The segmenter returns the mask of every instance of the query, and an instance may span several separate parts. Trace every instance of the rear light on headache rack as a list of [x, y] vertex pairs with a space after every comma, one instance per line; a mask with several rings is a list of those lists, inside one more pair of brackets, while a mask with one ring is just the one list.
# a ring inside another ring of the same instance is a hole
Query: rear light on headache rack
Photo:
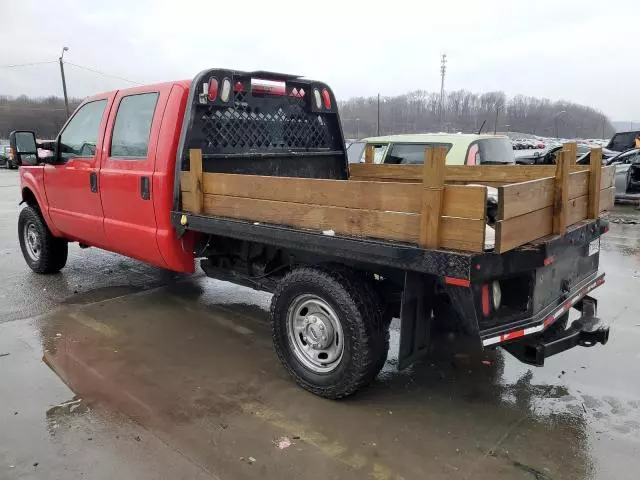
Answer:
[[204, 84], [203, 86], [203, 90], [206, 90], [208, 100], [212, 102], [216, 100], [218, 92], [218, 81], [216, 78], [212, 77], [209, 80], [208, 84]]
[[226, 102], [228, 102], [230, 97], [231, 89], [231, 82], [229, 78], [224, 78], [222, 82], [222, 86], [220, 96], [221, 101]]

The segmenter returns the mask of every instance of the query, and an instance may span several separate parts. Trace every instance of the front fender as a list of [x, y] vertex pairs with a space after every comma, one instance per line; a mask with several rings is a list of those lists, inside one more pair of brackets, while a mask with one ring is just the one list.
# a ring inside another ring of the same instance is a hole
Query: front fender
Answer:
[[20, 179], [22, 202], [29, 203], [35, 200], [45, 222], [54, 236], [62, 237], [62, 233], [56, 228], [49, 214], [49, 207], [44, 186], [44, 168], [41, 166], [28, 167], [22, 166], [20, 169]]

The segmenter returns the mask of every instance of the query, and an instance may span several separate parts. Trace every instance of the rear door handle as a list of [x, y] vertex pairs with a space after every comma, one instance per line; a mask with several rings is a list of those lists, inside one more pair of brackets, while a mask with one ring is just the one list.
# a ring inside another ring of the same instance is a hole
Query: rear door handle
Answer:
[[90, 186], [91, 192], [95, 193], [98, 192], [98, 182], [97, 173], [95, 172], [90, 172], [89, 180], [90, 182]]
[[145, 176], [142, 176], [140, 180], [140, 190], [141, 198], [144, 200], [150, 200], [150, 182], [149, 177]]

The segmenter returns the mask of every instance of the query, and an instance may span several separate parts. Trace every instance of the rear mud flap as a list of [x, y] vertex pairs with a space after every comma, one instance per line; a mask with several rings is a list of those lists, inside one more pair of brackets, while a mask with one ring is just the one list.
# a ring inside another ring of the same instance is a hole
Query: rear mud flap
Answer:
[[433, 315], [434, 293], [434, 278], [408, 270], [405, 274], [405, 282], [401, 300], [399, 352], [398, 359], [398, 369], [405, 368], [428, 353], [430, 340]]

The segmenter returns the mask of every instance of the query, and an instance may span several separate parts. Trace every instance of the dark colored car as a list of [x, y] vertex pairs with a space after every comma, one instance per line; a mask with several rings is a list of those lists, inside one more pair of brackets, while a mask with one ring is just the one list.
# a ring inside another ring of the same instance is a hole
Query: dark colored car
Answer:
[[635, 140], [640, 134], [640, 129], [635, 131], [631, 131], [621, 132], [614, 134], [606, 148], [617, 152], [623, 152], [627, 150], [635, 148]]

